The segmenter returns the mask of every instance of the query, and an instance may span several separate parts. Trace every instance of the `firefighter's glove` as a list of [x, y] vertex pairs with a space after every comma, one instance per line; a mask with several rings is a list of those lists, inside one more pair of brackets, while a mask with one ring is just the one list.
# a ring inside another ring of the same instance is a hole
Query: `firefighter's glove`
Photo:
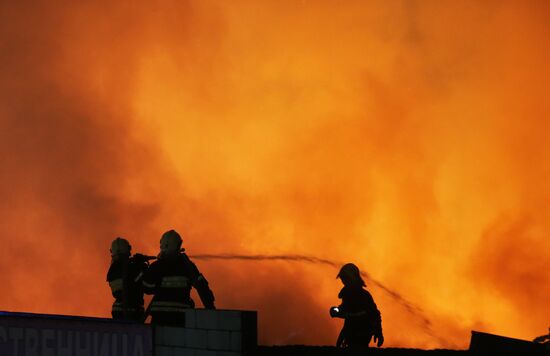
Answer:
[[341, 317], [341, 312], [338, 307], [334, 307], [334, 306], [330, 308], [329, 313], [332, 318], [337, 317]]
[[147, 262], [147, 259], [145, 255], [138, 253], [136, 254], [134, 254], [133, 258], [136, 262], [141, 263]]
[[381, 347], [383, 345], [384, 339], [382, 332], [381, 331], [374, 335], [373, 341], [376, 343], [377, 347]]

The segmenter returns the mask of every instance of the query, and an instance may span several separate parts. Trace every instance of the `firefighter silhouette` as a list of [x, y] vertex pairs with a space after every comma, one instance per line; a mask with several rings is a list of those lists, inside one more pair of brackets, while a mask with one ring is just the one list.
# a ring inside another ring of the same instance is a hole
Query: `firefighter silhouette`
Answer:
[[152, 323], [159, 324], [170, 324], [185, 325], [185, 310], [196, 306], [190, 296], [192, 286], [196, 289], [205, 308], [210, 309], [215, 309], [213, 293], [210, 289], [207, 281], [181, 247], [182, 240], [179, 234], [173, 229], [164, 233], [160, 240], [160, 252], [157, 261], [153, 262], [145, 275], [143, 282], [145, 293], [154, 295], [150, 307], [150, 313], [152, 317]]
[[111, 289], [112, 294], [115, 300], [112, 306], [112, 319], [129, 320], [141, 322], [144, 314], [144, 302], [143, 295], [142, 278], [148, 267], [147, 263], [143, 255], [137, 254], [131, 257], [131, 245], [126, 239], [118, 237], [112, 241], [110, 250], [112, 259], [110, 267], [107, 274], [107, 281]]
[[348, 263], [343, 266], [337, 276], [341, 280], [344, 285], [338, 296], [342, 301], [338, 307], [331, 307], [330, 312], [331, 317], [344, 318], [344, 325], [338, 337], [336, 347], [367, 348], [372, 338], [378, 347], [382, 346], [384, 339], [382, 331], [381, 319], [381, 315], [370, 293], [365, 289], [366, 285], [361, 276], [358, 267], [352, 263]]

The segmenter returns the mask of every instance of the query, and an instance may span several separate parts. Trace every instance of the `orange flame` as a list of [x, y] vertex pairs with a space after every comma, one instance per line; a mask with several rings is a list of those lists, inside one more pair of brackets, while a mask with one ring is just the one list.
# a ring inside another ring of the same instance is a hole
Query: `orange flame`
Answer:
[[[530, 339], [547, 329], [550, 313], [546, 297], [550, 294], [550, 188], [549, 103], [546, 92], [549, 77], [548, 5], [545, 1], [464, 3], [451, 1], [388, 2], [278, 1], [166, 1], [119, 4], [98, 0], [92, 3], [8, 2], [0, 3], [0, 219], [5, 245], [0, 256], [1, 309], [108, 316], [111, 301], [104, 275], [109, 263], [108, 244], [119, 234], [131, 239], [135, 250], [155, 254], [161, 232], [173, 227], [182, 233], [189, 253], [300, 254], [331, 260], [350, 261], [422, 308], [432, 320], [432, 336], [417, 319], [376, 286], [369, 286], [382, 312], [387, 345], [409, 347], [466, 347], [471, 328]], [[221, 308], [259, 309], [260, 343], [333, 344], [341, 324], [328, 317], [328, 306], [336, 304], [339, 285], [333, 268], [283, 262], [199, 261], [199, 266], [211, 282]]]

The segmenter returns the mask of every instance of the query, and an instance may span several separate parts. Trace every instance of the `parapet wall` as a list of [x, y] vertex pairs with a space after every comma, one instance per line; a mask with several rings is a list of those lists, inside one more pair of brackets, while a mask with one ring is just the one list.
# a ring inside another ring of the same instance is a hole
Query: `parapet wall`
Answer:
[[185, 328], [162, 326], [156, 326], [154, 332], [155, 356], [174, 356], [178, 355], [193, 356], [247, 356], [256, 354], [257, 342], [257, 312], [229, 310], [212, 310], [196, 309], [186, 312]]
[[110, 319], [39, 314], [0, 312], [0, 356], [158, 356], [247, 356], [256, 354], [257, 344], [257, 312], [229, 310], [210, 310], [196, 309], [186, 312], [186, 327], [153, 326], [144, 324], [117, 322]]

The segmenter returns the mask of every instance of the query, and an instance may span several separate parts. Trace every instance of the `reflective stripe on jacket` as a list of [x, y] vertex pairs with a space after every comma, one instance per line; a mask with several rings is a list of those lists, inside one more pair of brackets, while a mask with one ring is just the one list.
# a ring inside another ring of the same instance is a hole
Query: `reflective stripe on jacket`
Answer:
[[[190, 296], [191, 288], [195, 287], [205, 307], [213, 306], [214, 300], [213, 294], [209, 288], [206, 280], [201, 274], [195, 264], [184, 253], [180, 253], [172, 257], [165, 257], [153, 262], [143, 279], [143, 285], [144, 289], [147, 294], [155, 294], [151, 306], [151, 312], [158, 311], [177, 311], [170, 308], [183, 309], [193, 307], [194, 303]], [[167, 304], [163, 305], [157, 303], [179, 303], [177, 304]]]
[[144, 303], [143, 296], [143, 287], [140, 279], [147, 269], [147, 264], [133, 259], [134, 258], [127, 258], [114, 261], [111, 265], [107, 274], [107, 281], [110, 287], [112, 294], [115, 299], [115, 303], [113, 305], [113, 311], [118, 311], [119, 306], [125, 306], [127, 311], [131, 308], [143, 308]]
[[151, 303], [151, 311], [152, 313], [159, 312], [169, 312], [184, 313], [186, 309], [188, 309], [192, 307], [191, 305], [185, 303], [177, 302], [161, 301], [153, 300]]
[[111, 281], [109, 281], [109, 285], [113, 294], [123, 290], [123, 280], [122, 278], [118, 278]]

